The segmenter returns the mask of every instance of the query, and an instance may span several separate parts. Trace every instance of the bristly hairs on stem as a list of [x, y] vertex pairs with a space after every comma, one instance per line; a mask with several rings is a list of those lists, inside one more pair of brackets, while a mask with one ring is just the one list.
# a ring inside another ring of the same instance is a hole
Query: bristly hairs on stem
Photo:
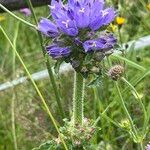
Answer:
[[84, 114], [84, 94], [85, 84], [85, 80], [80, 73], [76, 73], [75, 71], [74, 75], [75, 73], [74, 78], [74, 84], [73, 99], [73, 124], [74, 126], [78, 125], [82, 125], [83, 124]]

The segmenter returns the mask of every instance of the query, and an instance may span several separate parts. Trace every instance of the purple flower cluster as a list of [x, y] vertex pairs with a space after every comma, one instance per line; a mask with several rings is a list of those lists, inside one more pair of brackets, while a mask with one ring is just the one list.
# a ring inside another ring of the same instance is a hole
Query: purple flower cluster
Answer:
[[53, 39], [52, 43], [45, 48], [50, 56], [55, 59], [67, 59], [67, 62], [79, 62], [78, 64], [84, 63], [79, 60], [79, 58], [84, 60], [86, 56], [90, 53], [100, 52], [104, 53], [108, 51], [113, 48], [117, 41], [115, 37], [110, 33], [109, 34], [104, 32], [105, 30], [102, 32], [98, 32], [103, 28], [105, 28], [113, 21], [116, 16], [116, 12], [112, 7], [106, 8], [105, 5], [104, 0], [68, 0], [69, 3], [63, 4], [61, 0], [52, 0], [50, 7], [52, 17], [52, 21], [46, 18], [41, 19], [38, 25], [38, 30], [42, 32], [45, 36], [50, 37]]
[[[115, 12], [113, 8], [105, 8], [103, 0], [79, 0], [81, 1], [75, 0], [68, 0], [68, 4], [62, 5], [64, 4], [60, 1], [56, 0], [52, 0], [51, 6], [48, 7], [50, 7], [52, 16], [54, 21], [53, 22], [48, 19], [44, 18], [39, 22], [38, 28], [41, 32], [47, 36], [52, 37], [52, 38], [60, 36], [60, 34], [64, 33], [65, 34], [72, 37], [77, 37], [79, 34], [80, 30], [87, 29], [95, 32], [96, 31], [101, 27], [105, 25], [107, 25], [114, 20], [115, 16]], [[97, 50], [107, 49], [108, 48], [112, 48], [113, 46], [116, 42], [115, 38], [111, 35], [110, 36], [104, 37], [100, 37], [95, 39], [91, 39], [83, 42], [83, 46], [86, 53], [87, 52]], [[66, 51], [67, 55], [64, 55], [68, 57], [68, 52], [72, 52], [67, 47], [68, 51], [67, 53], [66, 47], [65, 47], [63, 52], [62, 48], [60, 48], [60, 53], [58, 49], [60, 47], [59, 46], [55, 44], [55, 46], [49, 46], [48, 49], [50, 56], [51, 54], [51, 48], [52, 50], [52, 57], [55, 56], [54, 58], [56, 57], [58, 58], [63, 56]], [[56, 54], [54, 55], [54, 49], [56, 49]]]

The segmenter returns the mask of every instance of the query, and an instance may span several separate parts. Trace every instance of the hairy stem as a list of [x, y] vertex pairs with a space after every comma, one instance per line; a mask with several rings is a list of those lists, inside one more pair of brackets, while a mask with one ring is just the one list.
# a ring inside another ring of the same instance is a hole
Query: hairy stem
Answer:
[[80, 73], [76, 73], [75, 71], [74, 82], [74, 86], [73, 101], [73, 122], [74, 126], [78, 124], [81, 125], [83, 124], [84, 112], [84, 93], [85, 83], [84, 79]]

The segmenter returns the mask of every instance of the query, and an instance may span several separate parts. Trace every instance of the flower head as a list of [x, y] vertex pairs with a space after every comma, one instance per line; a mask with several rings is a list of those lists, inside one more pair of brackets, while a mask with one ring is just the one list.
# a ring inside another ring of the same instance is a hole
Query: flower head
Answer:
[[[88, 66], [84, 66], [86, 58], [86, 56], [92, 53], [104, 53], [108, 51], [113, 48], [117, 41], [115, 37], [110, 33], [106, 33], [105, 31], [101, 32], [99, 31], [102, 27], [106, 28], [114, 19], [116, 16], [115, 10], [111, 7], [106, 8], [104, 1], [105, 0], [68, 0], [69, 3], [63, 4], [61, 0], [52, 0], [49, 7], [51, 12], [52, 19], [51, 20], [44, 18], [41, 19], [38, 25], [38, 30], [42, 32], [45, 36], [53, 38], [53, 41], [45, 48], [50, 56], [58, 61], [60, 59], [71, 63], [76, 70], [77, 71], [82, 72], [83, 68], [87, 68], [86, 70], [92, 70]], [[96, 60], [90, 60], [90, 64]]]
[[118, 17], [117, 16], [116, 21], [118, 25], [123, 25], [125, 22], [125, 18], [123, 17]]
[[28, 8], [22, 8], [24, 9], [20, 9], [20, 12], [24, 14], [26, 16], [30, 16], [31, 14], [31, 10]]

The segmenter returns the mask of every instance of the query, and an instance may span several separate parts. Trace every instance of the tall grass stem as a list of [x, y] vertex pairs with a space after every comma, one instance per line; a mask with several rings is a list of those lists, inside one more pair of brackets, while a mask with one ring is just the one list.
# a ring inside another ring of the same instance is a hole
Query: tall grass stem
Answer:
[[53, 123], [55, 128], [59, 135], [62, 142], [64, 146], [65, 150], [68, 150], [67, 146], [59, 130], [56, 122], [50, 110], [49, 109], [49, 108], [45, 100], [36, 84], [32, 78], [32, 77], [29, 71], [23, 61], [21, 57], [11, 41], [6, 33], [2, 27], [0, 25], [0, 30], [1, 30], [5, 37], [8, 41], [12, 48], [15, 52], [16, 53], [16, 57], [18, 57], [18, 58], [26, 72], [33, 85], [36, 90], [37, 93], [41, 99], [42, 102], [44, 107], [46, 110], [50, 118]]
[[123, 76], [121, 79], [134, 91], [138, 100], [139, 104], [140, 104], [142, 109], [143, 109], [144, 117], [143, 131], [143, 135], [145, 135], [146, 128], [147, 126], [146, 121], [147, 123], [147, 114], [144, 104], [143, 104], [141, 99], [137, 91], [134, 87], [135, 86], [131, 86], [133, 85], [127, 81]]
[[138, 138], [137, 137], [137, 131], [134, 124], [132, 119], [125, 105], [125, 104], [124, 100], [120, 91], [120, 89], [118, 85], [118, 83], [116, 80], [115, 84], [120, 100], [120, 102], [125, 113], [129, 120], [132, 127], [133, 133], [134, 133], [134, 137]]
[[[51, 64], [49, 58], [49, 56], [48, 58], [46, 54], [45, 47], [43, 45], [43, 38], [40, 32], [38, 31], [37, 30], [38, 34], [38, 35], [41, 47], [43, 54], [44, 58], [45, 56], [47, 70], [48, 70], [50, 81], [51, 81], [54, 92], [56, 99], [60, 114], [62, 117], [63, 118], [65, 118], [65, 113], [63, 109], [63, 106], [62, 106], [60, 94], [59, 94], [57, 86], [54, 75], [52, 71]], [[38, 21], [35, 13], [34, 10], [31, 0], [26, 0], [28, 5], [31, 10], [34, 20], [36, 24], [37, 25], [38, 25]]]
[[[18, 150], [17, 138], [16, 133], [16, 127], [15, 123], [16, 125], [15, 114], [15, 104], [16, 94], [14, 89], [13, 87], [13, 92], [11, 106], [11, 116], [12, 130], [13, 139], [14, 145], [14, 149], [17, 150]], [[16, 75], [16, 73], [15, 75], [16, 65], [16, 55], [15, 51], [13, 51], [12, 64], [12, 73], [13, 71], [12, 75], [14, 79]], [[17, 22], [17, 27], [15, 28], [15, 32], [13, 42], [14, 47], [16, 48], [17, 39], [19, 30], [20, 22], [21, 21]]]
[[2, 9], [13, 17], [25, 24], [31, 27], [36, 29], [36, 26], [32, 24], [17, 16], [15, 14], [10, 11], [5, 7], [1, 4], [0, 5], [1, 10]]

